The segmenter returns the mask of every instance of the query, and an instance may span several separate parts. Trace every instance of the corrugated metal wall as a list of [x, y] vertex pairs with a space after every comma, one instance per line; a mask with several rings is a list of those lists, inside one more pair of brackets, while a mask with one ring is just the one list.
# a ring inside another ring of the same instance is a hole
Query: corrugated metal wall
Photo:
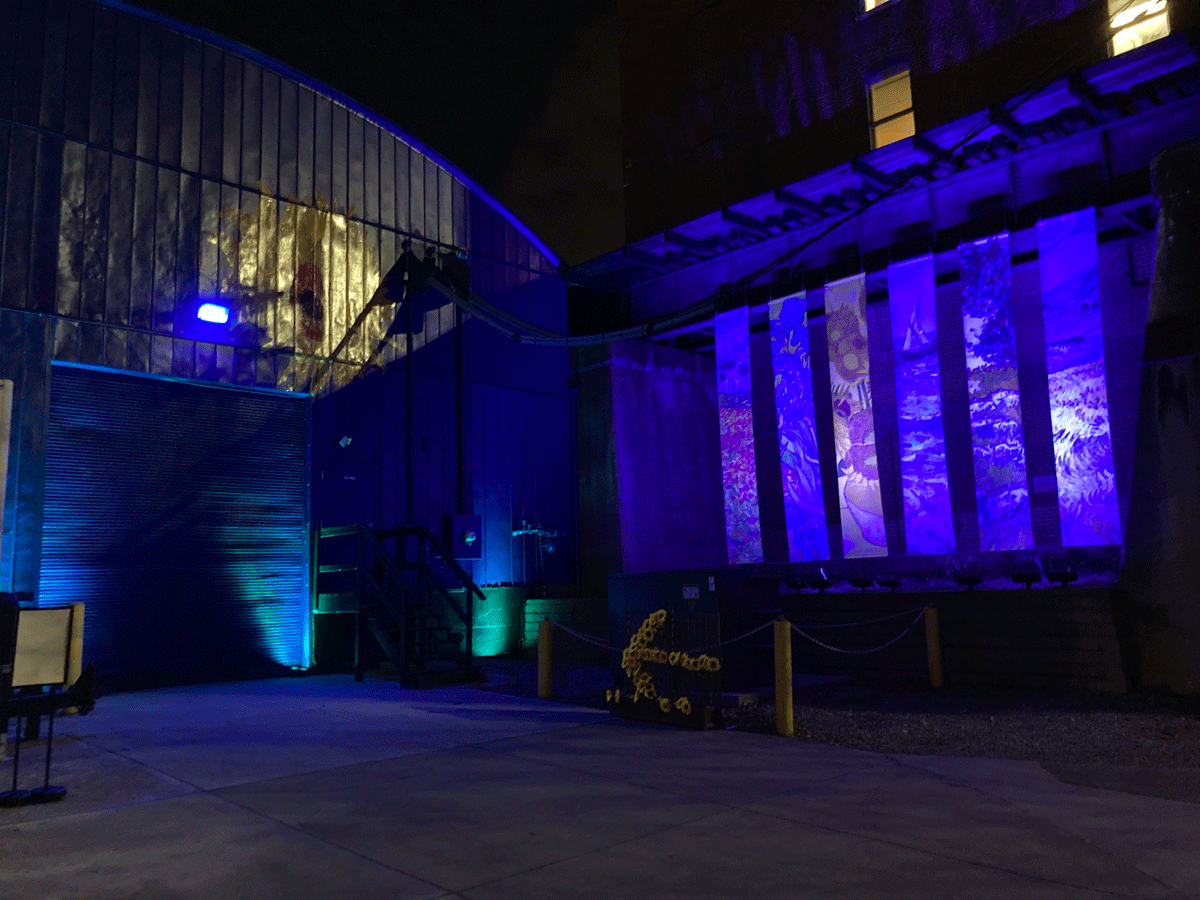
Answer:
[[106, 689], [273, 674], [308, 662], [310, 652], [308, 472], [309, 398], [280, 392], [234, 389], [56, 364], [52, 374], [40, 595], [39, 603], [85, 602], [84, 654]]
[[0, 309], [0, 379], [11, 380], [14, 385], [8, 468], [0, 537], [0, 591], [34, 593], [37, 587], [41, 542], [41, 522], [45, 467], [46, 415], [49, 393], [49, 361], [50, 323], [44, 318], [12, 310]]
[[[0, 566], [0, 589], [36, 590], [41, 522], [41, 462], [45, 454], [46, 374], [51, 360], [234, 385], [306, 391], [314, 371], [330, 368], [333, 407], [389, 323], [391, 313], [373, 315], [332, 364], [328, 359], [403, 248], [467, 249], [476, 292], [538, 324], [565, 332], [565, 285], [554, 275], [556, 263], [515, 221], [447, 165], [366, 111], [253, 52], [93, 0], [21, 0], [10, 5], [0, 36], [0, 343], [0, 373], [34, 373], [16, 381], [23, 432], [13, 446]], [[524, 580], [521, 542], [510, 535], [531, 490], [559, 505], [543, 518], [570, 533], [570, 460], [546, 462], [547, 447], [569, 448], [566, 351], [523, 350], [476, 322], [462, 328], [462, 356], [468, 380], [507, 391], [465, 390], [462, 429], [444, 399], [453, 396], [457, 371], [438, 344], [454, 344], [444, 317], [420, 320], [414, 347], [414, 428], [425, 441], [413, 488], [421, 520], [437, 528], [443, 514], [476, 504], [489, 518], [490, 559], [510, 562], [486, 567], [491, 580]], [[195, 318], [198, 303], [213, 298], [232, 308], [228, 326], [204, 325]], [[377, 442], [380, 465], [392, 479], [407, 463], [394, 439]], [[375, 499], [391, 525], [405, 504], [394, 492]], [[395, 342], [380, 357], [393, 373], [407, 349]], [[391, 407], [370, 412], [381, 428], [404, 410]], [[457, 458], [464, 453], [467, 491], [460, 491]], [[538, 427], [514, 433], [514, 424], [528, 419]]]

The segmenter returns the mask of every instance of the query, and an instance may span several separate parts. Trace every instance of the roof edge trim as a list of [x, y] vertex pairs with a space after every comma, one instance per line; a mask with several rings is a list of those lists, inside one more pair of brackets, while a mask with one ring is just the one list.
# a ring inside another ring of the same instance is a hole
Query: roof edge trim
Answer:
[[96, 4], [145, 19], [232, 52], [318, 92], [375, 124], [420, 152], [456, 178], [501, 215], [529, 240], [556, 269], [561, 266], [561, 259], [530, 229], [487, 191], [480, 187], [471, 177], [420, 141], [413, 138], [381, 115], [317, 79], [253, 48], [204, 28], [180, 21], [163, 14], [136, 6], [124, 0], [91, 0]]

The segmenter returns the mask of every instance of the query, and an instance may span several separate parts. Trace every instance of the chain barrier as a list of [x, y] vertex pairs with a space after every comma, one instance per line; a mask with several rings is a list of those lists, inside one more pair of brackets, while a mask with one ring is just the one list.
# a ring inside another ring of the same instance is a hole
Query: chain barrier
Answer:
[[619, 651], [625, 649], [621, 647], [614, 647], [606, 643], [601, 639], [579, 632], [564, 625], [558, 622], [551, 620], [554, 626], [579, 639], [600, 648], [612, 651]]
[[900, 618], [915, 612], [921, 612], [930, 607], [927, 606], [919, 608], [915, 608], [905, 611], [869, 620], [859, 622], [828, 624], [816, 623], [797, 626], [793, 623], [793, 627], [797, 628], [818, 629], [823, 629], [857, 626], [876, 623], [896, 618]]
[[[749, 637], [768, 628], [773, 626], [774, 620], [765, 623], [743, 634], [736, 637], [730, 638], [717, 644], [716, 648], [724, 647]], [[684, 651], [689, 655], [694, 655], [708, 653], [712, 648], [701, 648], [691, 651]]]
[[920, 609], [916, 617], [908, 627], [893, 639], [877, 647], [865, 649], [847, 649], [835, 647], [825, 643], [807, 634], [794, 624], [790, 623], [793, 630], [810, 641], [826, 649], [836, 652], [847, 654], [863, 654], [877, 652], [895, 643], [907, 634], [923, 617], [927, 606]]
[[[848, 654], [863, 654], [877, 652], [895, 643], [915, 627], [929, 607], [928, 605], [898, 613], [858, 622], [844, 623], [820, 623], [798, 626], [794, 623], [788, 622], [794, 631], [815, 644], [831, 651]], [[866, 649], [849, 649], [839, 648], [823, 642], [806, 633], [802, 628], [811, 629], [853, 627], [886, 621], [907, 615], [916, 611], [916, 617], [905, 630], [891, 640], [877, 647]], [[626, 648], [615, 647], [596, 637], [582, 633], [558, 622], [551, 620], [553, 626], [585, 642], [602, 649], [619, 652]], [[745, 639], [773, 626], [776, 620], [771, 620], [743, 634], [720, 642], [717, 647], [724, 647]], [[709, 648], [702, 648], [685, 652], [690, 655], [705, 653]]]

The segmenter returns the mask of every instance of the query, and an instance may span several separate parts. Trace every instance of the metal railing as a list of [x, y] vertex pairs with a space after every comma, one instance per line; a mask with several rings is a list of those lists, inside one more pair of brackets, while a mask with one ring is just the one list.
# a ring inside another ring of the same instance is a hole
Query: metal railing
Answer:
[[[424, 525], [414, 524], [373, 531], [361, 524], [322, 527], [317, 534], [320, 540], [342, 537], [354, 538], [354, 561], [317, 566], [319, 575], [353, 571], [357, 599], [354, 659], [355, 679], [362, 681], [364, 629], [369, 627], [401, 675], [409, 670], [410, 665], [423, 666], [434, 638], [433, 632], [444, 629], [443, 616], [430, 613], [428, 602], [437, 597], [440, 608], [452, 614], [462, 624], [463, 644], [459, 653], [461, 665], [470, 666], [473, 660], [473, 618], [475, 598], [486, 599], [482, 591], [432, 531]], [[399, 640], [393, 642], [364, 614], [363, 607], [367, 600], [386, 615], [399, 633]], [[464, 590], [465, 604], [459, 602], [437, 569], [439, 564], [456, 578]], [[430, 626], [429, 618], [437, 618], [438, 625]]]
[[[386, 542], [392, 540], [397, 543], [392, 556], [403, 561], [402, 567], [414, 569], [418, 597], [435, 593], [440, 597], [445, 607], [454, 612], [464, 627], [464, 652], [468, 661], [473, 659], [473, 617], [475, 597], [486, 601], [486, 596], [432, 530], [421, 524], [409, 524], [387, 529], [376, 530], [372, 536], [377, 539], [382, 549], [386, 547]], [[464, 589], [465, 608], [457, 602], [449, 587], [443, 582], [432, 564], [435, 560], [448, 568]], [[411, 563], [406, 549], [410, 539], [415, 539], [415, 551]]]

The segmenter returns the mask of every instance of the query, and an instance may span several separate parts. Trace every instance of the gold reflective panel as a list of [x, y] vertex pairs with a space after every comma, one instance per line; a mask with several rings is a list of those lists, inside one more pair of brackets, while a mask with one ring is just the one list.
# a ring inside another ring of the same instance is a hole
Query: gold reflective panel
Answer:
[[327, 357], [343, 342], [382, 279], [375, 236], [350, 218], [352, 211], [341, 211], [318, 193], [311, 204], [290, 195], [286, 201], [275, 199], [269, 186], [259, 181], [259, 194], [243, 192], [241, 208], [225, 205], [215, 228], [207, 229], [205, 245], [219, 251], [220, 257], [209, 262], [222, 273], [218, 293], [231, 306], [240, 345], [255, 344], [259, 349], [290, 351], [289, 363], [279, 366], [278, 387], [304, 391], [314, 376], [338, 387], [368, 360], [395, 313], [395, 306], [372, 312], [338, 352], [338, 361], [353, 365], [320, 366], [318, 358]]
[[[350, 228], [347, 234], [346, 267], [349, 304], [348, 327], [352, 324], [359, 314], [366, 306], [370, 295], [364, 295], [363, 274], [363, 236], [361, 227]], [[366, 360], [364, 348], [364, 330], [361, 325], [349, 336], [349, 340], [340, 356], [347, 358], [352, 357]]]

